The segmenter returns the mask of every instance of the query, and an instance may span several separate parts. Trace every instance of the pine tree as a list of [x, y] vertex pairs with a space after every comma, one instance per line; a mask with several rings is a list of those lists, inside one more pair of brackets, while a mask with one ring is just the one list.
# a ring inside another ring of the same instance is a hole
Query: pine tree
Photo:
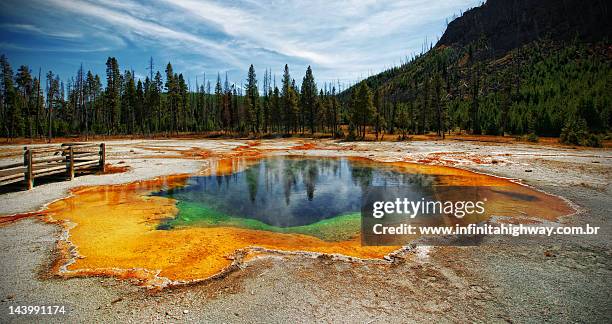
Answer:
[[189, 95], [189, 89], [181, 72], [177, 78], [177, 87], [176, 91], [177, 105], [177, 115], [179, 116], [179, 120], [177, 123], [181, 131], [187, 131], [190, 127], [191, 123], [191, 119]]
[[283, 77], [282, 82], [282, 91], [281, 95], [282, 107], [282, 121], [284, 125], [284, 132], [288, 134], [291, 129], [291, 122], [293, 118], [294, 102], [293, 104], [294, 98], [293, 89], [291, 85], [291, 77], [289, 71], [288, 65], [285, 65]]
[[124, 76], [124, 82], [122, 98], [122, 106], [121, 110], [122, 114], [121, 118], [124, 129], [127, 129], [127, 134], [134, 134], [136, 121], [135, 120], [136, 94], [136, 87], [133, 75], [131, 71], [125, 71]]
[[62, 91], [60, 86], [59, 77], [54, 75], [53, 71], [48, 71], [46, 76], [47, 80], [47, 91], [46, 89], [47, 97], [47, 119], [48, 141], [51, 142], [53, 136], [54, 128], [54, 111], [60, 107], [63, 100], [60, 95]]
[[315, 127], [317, 100], [317, 88], [312, 71], [311, 67], [308, 66], [306, 73], [303, 79], [301, 90], [301, 112], [300, 110], [302, 132], [303, 134], [305, 121], [305, 116], [308, 116], [308, 121], [311, 134], [314, 134], [316, 130]]
[[251, 132], [258, 133], [260, 129], [261, 116], [260, 111], [259, 94], [257, 85], [257, 81], [255, 71], [252, 63], [249, 68], [247, 79], [246, 96], [247, 107], [246, 112], [245, 120], [247, 124], [251, 126]]
[[167, 104], [170, 115], [170, 123], [169, 132], [178, 132], [178, 128], [177, 99], [177, 88], [175, 76], [172, 65], [169, 61], [165, 71], [166, 75], [166, 79], [165, 88], [166, 92]]
[[282, 128], [281, 123], [282, 125], [282, 116], [281, 101], [280, 90], [275, 85], [271, 98], [271, 114], [272, 132], [276, 132], [280, 133]]
[[397, 127], [400, 131], [399, 140], [404, 140], [408, 138], [408, 134], [412, 128], [411, 118], [408, 107], [404, 104], [399, 103], [396, 108], [397, 110]]
[[384, 116], [383, 109], [383, 104], [381, 90], [377, 89], [374, 93], [373, 106], [374, 104], [373, 120], [375, 137], [377, 141], [379, 134], [383, 132], [383, 130], [386, 126], [386, 122]]
[[433, 84], [434, 91], [433, 105], [435, 107], [436, 115], [436, 131], [438, 136], [444, 136], [444, 112], [443, 105], [441, 101], [442, 91], [442, 78], [440, 74], [436, 74], [434, 77]]
[[213, 114], [213, 129], [216, 129], [222, 125], [221, 118], [223, 107], [223, 90], [222, 88], [220, 74], [218, 73], [217, 81], [215, 87], [215, 105], [213, 109], [214, 113]]
[[430, 117], [430, 77], [428, 73], [424, 77], [424, 82], [422, 96], [422, 101], [421, 106], [419, 112], [419, 128], [418, 133], [423, 134], [427, 131], [429, 126], [428, 123], [427, 118]]
[[6, 122], [4, 123], [5, 133], [9, 138], [20, 136], [21, 134], [23, 124], [22, 115], [16, 91], [13, 82], [13, 71], [6, 57], [3, 54], [0, 58], [0, 67], [2, 75], [1, 82], [2, 80], [2, 96], [4, 107], [4, 119]]
[[32, 96], [34, 104], [35, 124], [35, 135], [38, 137], [44, 133], [43, 126], [43, 122], [41, 119], [44, 114], [44, 102], [42, 90], [40, 86], [40, 79], [41, 69], [39, 69], [39, 77], [34, 79], [33, 83], [33, 87], [36, 93]]
[[366, 135], [366, 128], [375, 112], [373, 102], [372, 93], [366, 82], [361, 82], [358, 87], [353, 99], [352, 108], [353, 112], [352, 113], [351, 120], [352, 124], [354, 124], [358, 134], [357, 134], [361, 139], [365, 139]]
[[29, 69], [26, 65], [21, 65], [18, 70], [16, 77], [17, 90], [19, 95], [16, 104], [19, 106], [18, 109], [21, 113], [17, 120], [18, 125], [15, 126], [21, 130], [19, 135], [24, 135], [23, 130], [23, 120], [27, 125], [28, 135], [31, 139], [33, 135], [32, 109], [33, 111], [32, 105], [33, 103], [31, 99], [33, 88], [32, 77]]
[[156, 73], [150, 89], [151, 93], [150, 98], [150, 109], [156, 113], [157, 121], [155, 129], [157, 131], [161, 131], [164, 129], [163, 120], [163, 116], [164, 114], [161, 99], [161, 95], [163, 83], [161, 74], [158, 70]]
[[296, 84], [295, 79], [292, 79], [291, 85], [290, 90], [291, 88], [290, 95], [290, 105], [289, 107], [291, 119], [290, 118], [290, 123], [293, 133], [298, 133], [299, 113], [299, 101], [300, 103], [299, 91]]
[[107, 126], [109, 124], [108, 133], [116, 133], [120, 130], [121, 107], [120, 95], [122, 80], [117, 60], [113, 57], [108, 57], [106, 64], [107, 83], [106, 94], [106, 115], [105, 122]]
[[339, 127], [341, 110], [340, 108], [340, 104], [336, 95], [336, 88], [332, 86], [332, 90], [330, 100], [330, 108], [331, 116], [330, 120], [332, 132], [335, 137], [340, 137], [340, 131]]
[[[138, 124], [138, 129], [140, 133], [144, 135], [144, 134], [148, 133], [148, 129], [147, 121], [149, 120], [148, 116], [145, 116], [144, 108], [145, 100], [144, 91], [144, 87], [142, 81], [138, 80], [136, 88], [136, 94], [134, 110], [135, 112], [135, 118]], [[147, 78], [145, 81], [148, 81], [148, 76]]]

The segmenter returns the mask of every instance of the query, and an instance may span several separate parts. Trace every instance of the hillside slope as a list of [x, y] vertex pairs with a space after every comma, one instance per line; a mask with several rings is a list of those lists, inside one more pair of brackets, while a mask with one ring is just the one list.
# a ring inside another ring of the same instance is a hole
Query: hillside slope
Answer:
[[[387, 132], [407, 134], [435, 131], [441, 135], [451, 130], [466, 130], [476, 134], [528, 134], [552, 136], [574, 136], [577, 132], [582, 139], [571, 139], [576, 144], [597, 145], [598, 139], [592, 139], [588, 132], [608, 134], [612, 123], [612, 52], [609, 5], [605, 1], [551, 0], [491, 0], [481, 6], [468, 11], [451, 23], [435, 47], [405, 64], [388, 70], [364, 80], [375, 95], [373, 122], [383, 116]], [[350, 107], [356, 87], [352, 87], [339, 96]]]
[[511, 50], [540, 39], [548, 39], [556, 41], [571, 41], [574, 37], [583, 42], [597, 42], [610, 37], [612, 25], [612, 7], [608, 1], [601, 0], [490, 0], [481, 6], [467, 11], [460, 17], [449, 23], [448, 27], [436, 46], [442, 45], [464, 47], [482, 38], [486, 39], [496, 56], [502, 55]]

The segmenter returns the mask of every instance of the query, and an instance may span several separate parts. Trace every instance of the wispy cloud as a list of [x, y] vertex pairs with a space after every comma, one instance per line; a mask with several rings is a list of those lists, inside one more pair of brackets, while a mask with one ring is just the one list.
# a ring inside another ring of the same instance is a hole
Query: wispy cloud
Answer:
[[[405, 1], [331, 1], [323, 0], [303, 1], [261, 0], [237, 1], [230, 4], [224, 1], [168, 0], [158, 0], [167, 5], [176, 7], [186, 14], [190, 22], [211, 24], [241, 43], [243, 48], [259, 49], [277, 53], [284, 57], [292, 58], [319, 68], [336, 72], [339, 77], [353, 76], [372, 70], [379, 70], [417, 51], [426, 36], [430, 39], [441, 33], [445, 18], [476, 3], [470, 0], [456, 1], [425, 1], [421, 0]], [[431, 25], [437, 25], [434, 31]]]
[[238, 0], [232, 1], [200, 0], [32, 0], [22, 7], [17, 0], [8, 0], [0, 8], [6, 11], [0, 29], [14, 33], [47, 38], [56, 42], [39, 44], [22, 37], [0, 40], [0, 50], [25, 51], [29, 49], [46, 49], [63, 48], [76, 54], [98, 50], [144, 69], [144, 60], [151, 55], [164, 62], [176, 62], [176, 69], [194, 77], [205, 72], [212, 75], [219, 71], [228, 71], [234, 80], [243, 79], [247, 66], [252, 63], [259, 69], [270, 67], [279, 71], [286, 62], [301, 74], [306, 65], [312, 65], [319, 80], [329, 81], [338, 79], [353, 80], [381, 70], [420, 50], [425, 37], [432, 41], [443, 32], [445, 18], [478, 4], [479, 0], [342, 0], [338, 1], [320, 0]]
[[[116, 31], [127, 36], [145, 37], [151, 39], [159, 41], [161, 45], [170, 45], [174, 46], [179, 45], [190, 45], [189, 50], [208, 51], [214, 51], [227, 57], [228, 63], [235, 64], [239, 63], [227, 47], [222, 43], [217, 42], [183, 31], [167, 27], [153, 21], [149, 21], [137, 18], [132, 14], [110, 9], [106, 7], [83, 1], [61, 0], [46, 0], [45, 2], [56, 6], [64, 10], [91, 17], [106, 22], [117, 28]], [[140, 8], [136, 5], [130, 6], [126, 6], [124, 1], [123, 8]]]
[[[188, 13], [192, 13], [206, 22], [216, 25], [225, 33], [243, 42], [243, 47], [261, 48], [287, 56], [303, 59], [320, 64], [332, 63], [325, 54], [310, 49], [303, 44], [303, 40], [284, 36], [294, 31], [294, 25], [299, 25], [298, 20], [290, 24], [283, 23], [285, 18], [281, 16], [269, 20], [268, 16], [261, 14], [264, 12], [251, 12], [232, 6], [223, 5], [207, 1], [181, 0], [164, 0], [167, 4], [178, 6]], [[274, 8], [277, 4], [269, 2], [269, 7]], [[262, 5], [255, 8], [263, 8], [269, 10]]]
[[101, 52], [108, 51], [112, 48], [106, 47], [100, 47], [86, 48], [80, 47], [76, 48], [56, 47], [43, 47], [45, 46], [31, 47], [23, 46], [8, 42], [0, 42], [0, 48], [17, 50], [21, 51], [30, 52], [51, 52], [78, 53]]
[[83, 34], [78, 32], [69, 32], [71, 31], [63, 32], [59, 31], [42, 29], [34, 25], [30, 24], [1, 24], [0, 28], [5, 30], [17, 32], [21, 32], [39, 34], [45, 36], [55, 37], [60, 38], [79, 38], [83, 36]]

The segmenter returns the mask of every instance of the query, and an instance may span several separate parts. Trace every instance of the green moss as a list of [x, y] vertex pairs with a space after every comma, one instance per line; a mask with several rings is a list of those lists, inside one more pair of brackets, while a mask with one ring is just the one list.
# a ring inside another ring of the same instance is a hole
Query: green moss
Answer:
[[179, 211], [176, 217], [161, 223], [157, 228], [161, 230], [170, 230], [177, 227], [190, 226], [213, 227], [234, 227], [283, 233], [291, 233], [308, 235], [316, 237], [326, 241], [344, 241], [355, 237], [359, 232], [361, 224], [360, 216], [360, 212], [348, 213], [307, 225], [290, 227], [279, 227], [269, 225], [255, 219], [243, 218], [225, 214], [200, 203], [185, 202], [181, 201], [176, 204]]

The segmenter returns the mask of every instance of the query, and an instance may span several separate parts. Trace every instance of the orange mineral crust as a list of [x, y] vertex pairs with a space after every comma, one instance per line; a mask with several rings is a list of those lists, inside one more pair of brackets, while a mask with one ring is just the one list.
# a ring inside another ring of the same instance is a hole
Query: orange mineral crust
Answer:
[[[60, 223], [67, 230], [69, 243], [74, 249], [74, 257], [65, 268], [64, 275], [107, 275], [140, 279], [146, 285], [166, 285], [169, 281], [182, 282], [203, 279], [216, 275], [231, 266], [238, 253], [252, 247], [286, 251], [302, 251], [344, 255], [358, 258], [379, 259], [399, 248], [394, 246], [362, 247], [359, 235], [349, 240], [338, 242], [328, 242], [313, 236], [229, 227], [180, 227], [170, 230], [160, 230], [156, 228], [164, 219], [171, 218], [177, 215], [176, 200], [148, 194], [164, 189], [184, 185], [188, 175], [179, 175], [121, 185], [86, 187], [73, 190], [71, 197], [51, 203], [45, 212], [47, 221]], [[442, 199], [466, 199], [465, 194], [443, 189], [452, 186], [480, 186], [484, 188], [480, 194], [488, 199], [487, 214], [491, 211], [512, 210], [512, 216], [538, 215], [536, 217], [554, 220], [573, 211], [563, 200], [504, 179], [445, 167], [421, 166], [405, 163], [387, 163], [380, 166], [397, 168], [426, 175], [442, 175], [434, 186]], [[213, 174], [228, 174], [245, 168], [251, 160], [217, 160], [206, 173]]]
[[296, 234], [285, 234], [228, 227], [206, 228], [183, 228], [170, 231], [156, 230], [156, 225], [164, 218], [173, 216], [176, 212], [175, 201], [167, 198], [146, 196], [146, 194], [166, 186], [180, 184], [181, 178], [170, 179], [166, 178], [123, 185], [89, 187], [73, 191], [73, 196], [51, 204], [46, 213], [51, 221], [59, 221], [69, 229], [69, 240], [76, 248], [78, 255], [74, 263], [68, 265], [67, 270], [92, 275], [99, 274], [122, 275], [115, 269], [146, 269], [150, 271], [129, 271], [122, 274], [149, 281], [155, 272], [160, 271], [159, 276], [175, 281], [187, 281], [209, 277], [218, 273], [231, 264], [233, 255], [237, 250], [252, 246], [288, 251], [304, 251], [341, 254], [361, 258], [381, 258], [398, 247], [361, 247], [359, 238], [343, 242], [326, 242], [311, 236]]
[[[402, 162], [391, 163], [405, 172], [419, 173], [427, 175], [439, 175], [438, 180], [435, 185], [439, 200], [470, 200], [477, 196], [479, 200], [486, 199], [486, 215], [493, 215], [519, 217], [528, 216], [553, 221], [557, 221], [559, 217], [574, 213], [576, 211], [565, 200], [557, 196], [551, 195], [520, 183], [520, 182], [461, 169], [450, 167], [426, 165]], [[464, 190], [453, 190], [455, 187], [462, 187]]]

